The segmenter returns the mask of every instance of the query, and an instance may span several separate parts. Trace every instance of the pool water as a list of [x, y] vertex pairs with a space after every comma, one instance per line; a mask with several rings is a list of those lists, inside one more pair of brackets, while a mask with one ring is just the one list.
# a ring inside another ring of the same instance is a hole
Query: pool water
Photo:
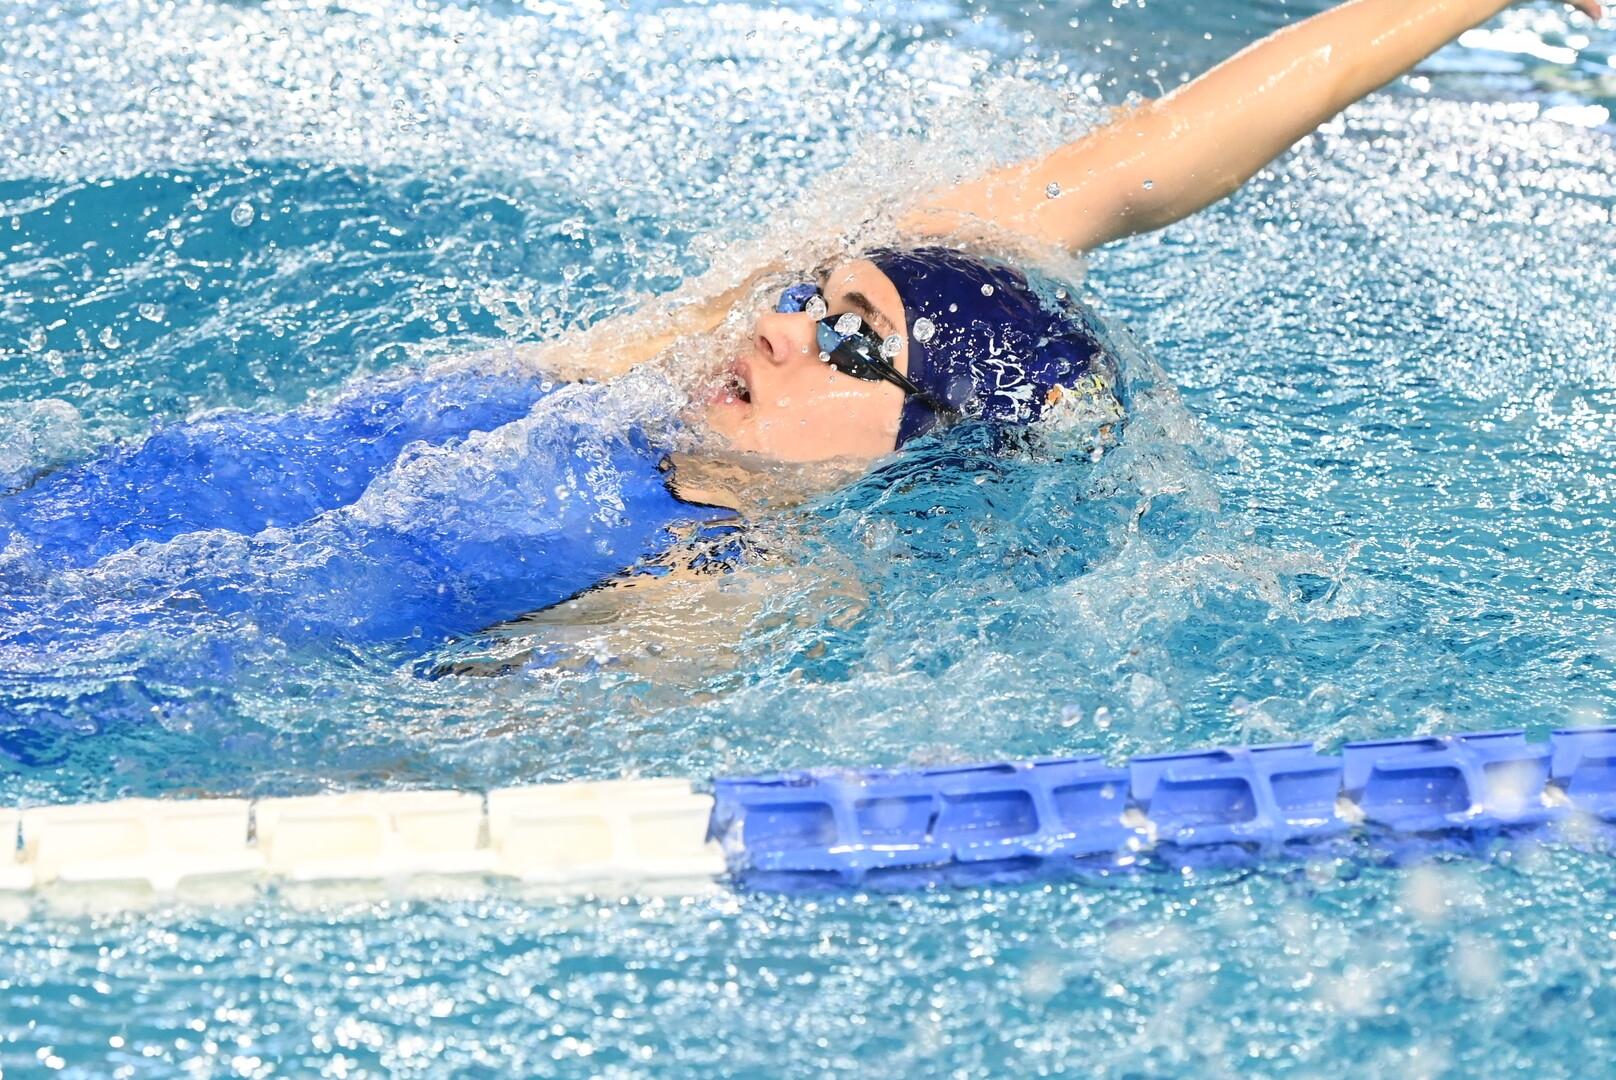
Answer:
[[[900, 764], [1087, 752], [1119, 757], [1194, 745], [1608, 723], [1616, 713], [1616, 323], [1605, 311], [1616, 268], [1615, 32], [1534, 7], [1511, 12], [1329, 125], [1221, 207], [1095, 255], [1082, 286], [1131, 348], [1137, 411], [1122, 446], [1095, 462], [1056, 441], [899, 485], [860, 483], [759, 524], [789, 564], [756, 571], [765, 605], [724, 664], [542, 666], [497, 679], [422, 679], [408, 646], [313, 649], [212, 630], [96, 634], [47, 655], [0, 643], [0, 798], [29, 804], [133, 796], [461, 787], [633, 774], [708, 776], [824, 764]], [[511, 341], [546, 341], [751, 252], [844, 228], [915, 181], [1006, 159], [1074, 132], [1130, 92], [1155, 93], [1317, 4], [1015, 4], [611, 5], [27, 2], [0, 14], [0, 98], [17, 121], [0, 128], [0, 489], [185, 417], [330, 402], [360, 381]], [[1598, 853], [1553, 849], [1406, 869], [1317, 862], [1222, 876], [886, 895], [543, 898], [511, 892], [429, 902], [362, 898], [76, 917], [40, 910], [7, 924], [0, 959], [0, 1068], [6, 1075], [727, 1075], [1098, 1073], [1113, 1075], [1581, 1075], [1612, 1054], [1616, 864]], [[56, 611], [10, 579], [6, 629]]]

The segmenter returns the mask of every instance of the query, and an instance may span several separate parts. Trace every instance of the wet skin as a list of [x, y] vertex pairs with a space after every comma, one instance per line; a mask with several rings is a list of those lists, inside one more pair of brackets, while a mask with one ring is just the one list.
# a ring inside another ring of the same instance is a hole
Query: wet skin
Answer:
[[[703, 419], [735, 449], [787, 461], [803, 462], [833, 459], [872, 460], [894, 450], [905, 393], [892, 383], [855, 379], [820, 359], [815, 320], [811, 314], [768, 312], [757, 316], [750, 344], [726, 367], [726, 380], [708, 401]], [[831, 314], [856, 313], [883, 338], [905, 332], [904, 309], [896, 287], [872, 262], [857, 260], [836, 265], [820, 276], [819, 283]], [[892, 364], [907, 374], [907, 338]]]

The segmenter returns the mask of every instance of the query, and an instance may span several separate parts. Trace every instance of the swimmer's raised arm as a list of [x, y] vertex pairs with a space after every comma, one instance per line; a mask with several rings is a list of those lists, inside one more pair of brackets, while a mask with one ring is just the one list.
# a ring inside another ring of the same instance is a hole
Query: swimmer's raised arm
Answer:
[[[1169, 225], [1233, 193], [1261, 168], [1339, 111], [1405, 72], [1447, 42], [1510, 6], [1509, 0], [1353, 0], [1274, 33], [1164, 97], [1124, 111], [1106, 125], [1043, 158], [1008, 167], [943, 192], [904, 220], [908, 232], [934, 236], [979, 230], [984, 225], [1079, 251]], [[1593, 18], [1601, 16], [1598, 0], [1572, 0], [1572, 5]]]

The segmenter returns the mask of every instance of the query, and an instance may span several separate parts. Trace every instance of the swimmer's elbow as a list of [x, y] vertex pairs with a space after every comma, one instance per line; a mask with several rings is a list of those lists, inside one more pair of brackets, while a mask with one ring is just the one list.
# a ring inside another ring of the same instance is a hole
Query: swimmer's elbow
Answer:
[[1237, 192], [1253, 172], [1209, 139], [1209, 133], [1192, 126], [1169, 99], [1144, 103], [1128, 111], [1126, 122], [1118, 121], [1121, 146], [1117, 147], [1094, 207], [1107, 215], [1090, 246], [1165, 228]]

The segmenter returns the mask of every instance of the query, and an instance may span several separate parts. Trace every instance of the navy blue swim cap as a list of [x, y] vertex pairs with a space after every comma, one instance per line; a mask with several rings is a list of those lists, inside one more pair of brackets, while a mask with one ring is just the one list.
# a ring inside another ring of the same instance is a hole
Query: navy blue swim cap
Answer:
[[[894, 284], [906, 310], [909, 379], [966, 415], [997, 423], [1019, 425], [1036, 421], [1067, 394], [1102, 394], [1113, 404], [1117, 373], [1115, 356], [1091, 312], [1052, 282], [1040, 292], [1022, 272], [947, 248], [931, 247], [902, 251], [882, 248], [866, 255]], [[919, 397], [911, 396], [904, 403], [897, 439], [899, 447], [929, 430], [940, 417]]]

